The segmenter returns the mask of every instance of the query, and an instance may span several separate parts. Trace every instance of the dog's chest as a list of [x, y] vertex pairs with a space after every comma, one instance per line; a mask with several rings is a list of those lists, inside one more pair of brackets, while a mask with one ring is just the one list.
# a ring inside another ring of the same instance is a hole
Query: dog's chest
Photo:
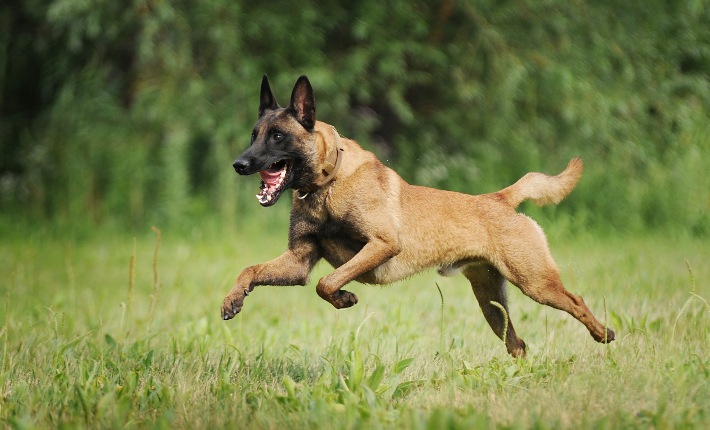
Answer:
[[320, 249], [325, 260], [335, 267], [337, 267], [348, 261], [364, 247], [366, 240], [354, 231], [348, 223], [335, 221], [331, 219], [322, 225], [316, 237]]
[[298, 202], [294, 209], [294, 214], [298, 220], [309, 226], [306, 230], [311, 232], [312, 238], [314, 236], [323, 258], [336, 268], [348, 261], [363, 248], [367, 241], [363, 234], [357, 230], [353, 217], [339, 211], [328, 205], [325, 199], [320, 200], [316, 195], [312, 201]]
[[363, 247], [367, 240], [359, 234], [349, 223], [331, 219], [321, 225], [317, 235], [319, 242], [334, 242], [340, 244], [342, 244], [348, 248], [357, 248], [358, 252]]

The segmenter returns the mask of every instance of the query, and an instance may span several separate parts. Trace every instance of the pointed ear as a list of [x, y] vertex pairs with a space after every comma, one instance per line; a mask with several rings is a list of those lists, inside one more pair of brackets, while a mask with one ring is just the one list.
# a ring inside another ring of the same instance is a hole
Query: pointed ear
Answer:
[[307, 77], [304, 75], [299, 78], [294, 87], [291, 97], [289, 108], [300, 123], [308, 130], [312, 130], [316, 121], [316, 111], [315, 100], [312, 87]]
[[265, 110], [269, 109], [271, 110], [279, 108], [278, 104], [270, 88], [268, 77], [265, 73], [262, 80], [260, 95], [260, 103], [258, 115], [259, 119], [264, 114]]

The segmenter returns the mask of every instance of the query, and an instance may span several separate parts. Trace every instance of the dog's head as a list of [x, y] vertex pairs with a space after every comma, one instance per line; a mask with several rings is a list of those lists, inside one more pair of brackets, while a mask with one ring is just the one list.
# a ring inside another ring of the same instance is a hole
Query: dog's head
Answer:
[[279, 106], [270, 88], [268, 77], [264, 75], [261, 86], [260, 101], [258, 119], [252, 131], [250, 145], [233, 163], [234, 170], [241, 175], [250, 175], [258, 172], [261, 178], [261, 187], [257, 198], [262, 206], [272, 206], [287, 188], [299, 189], [309, 188], [316, 178], [314, 163], [318, 157], [314, 129], [316, 125], [314, 93], [307, 76], [301, 76], [295, 84], [288, 107], [284, 108]]

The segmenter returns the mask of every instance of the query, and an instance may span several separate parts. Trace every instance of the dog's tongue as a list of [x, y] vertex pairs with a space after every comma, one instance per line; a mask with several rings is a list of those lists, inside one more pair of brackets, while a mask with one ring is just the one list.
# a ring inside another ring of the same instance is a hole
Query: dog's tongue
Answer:
[[268, 170], [263, 170], [259, 172], [262, 181], [269, 186], [273, 187], [277, 185], [281, 175], [281, 169], [270, 169]]

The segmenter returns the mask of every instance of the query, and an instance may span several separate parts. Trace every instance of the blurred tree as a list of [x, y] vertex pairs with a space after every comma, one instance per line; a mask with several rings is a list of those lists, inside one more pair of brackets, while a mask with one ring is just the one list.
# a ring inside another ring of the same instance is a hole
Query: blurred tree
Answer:
[[555, 214], [567, 213], [580, 224], [619, 231], [671, 227], [709, 234], [710, 183], [701, 160], [710, 156], [710, 25], [710, 8], [703, 0], [599, 2], [548, 0], [473, 1], [344, 0], [247, 2], [238, 0], [187, 1], [137, 0], [127, 3], [98, 0], [7, 1], [0, 6], [0, 208], [11, 213], [99, 222], [107, 218], [136, 223], [177, 221], [216, 210], [228, 222], [253, 208], [254, 181], [237, 181], [229, 165], [245, 145], [256, 114], [260, 74], [267, 73], [284, 104], [297, 75], [308, 74], [315, 87], [320, 117], [375, 151], [411, 182], [475, 193], [500, 189], [529, 170], [558, 171], [573, 154], [585, 157], [587, 172], [579, 188]]

